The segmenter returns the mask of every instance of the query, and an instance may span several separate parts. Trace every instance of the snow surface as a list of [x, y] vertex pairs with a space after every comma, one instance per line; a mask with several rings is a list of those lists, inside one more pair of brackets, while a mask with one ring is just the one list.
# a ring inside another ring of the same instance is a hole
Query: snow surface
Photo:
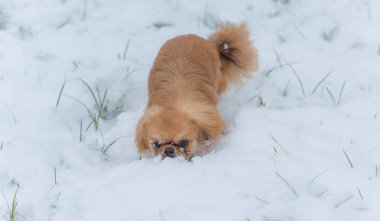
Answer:
[[[9, 206], [17, 189], [16, 221], [134, 220], [191, 221], [211, 220], [300, 221], [319, 221], [380, 220], [380, 91], [380, 1], [374, 0], [272, 0], [213, 1], [195, 0], [190, 1], [158, 0], [154, 1], [100, 0], [1, 0], [0, 5], [0, 145], [0, 220], [9, 220]], [[247, 21], [260, 56], [260, 68], [244, 86], [231, 89], [221, 97], [219, 109], [227, 121], [227, 135], [217, 144], [214, 152], [189, 162], [182, 159], [139, 159], [134, 142], [135, 126], [144, 109], [147, 99], [147, 78], [150, 66], [160, 46], [167, 40], [179, 34], [194, 33], [204, 37], [213, 32], [217, 20]], [[81, 79], [102, 95], [107, 91], [105, 102], [106, 109], [97, 132], [92, 124], [86, 132], [90, 119], [86, 106], [95, 113], [94, 99]], [[64, 82], [66, 82], [57, 108], [56, 103]], [[80, 124], [82, 118], [82, 142], [80, 142]]]

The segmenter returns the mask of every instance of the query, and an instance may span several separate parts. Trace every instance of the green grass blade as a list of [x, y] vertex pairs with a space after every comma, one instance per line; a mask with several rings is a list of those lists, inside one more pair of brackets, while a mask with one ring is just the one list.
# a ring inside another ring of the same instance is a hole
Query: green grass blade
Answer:
[[87, 87], [91, 94], [93, 98], [96, 105], [96, 107], [99, 111], [100, 108], [100, 106], [99, 102], [96, 97], [94, 92], [87, 82], [81, 79], [79, 80]]
[[332, 93], [329, 89], [330, 88], [325, 87], [321, 90], [326, 90], [328, 93], [333, 102], [334, 105], [336, 105], [336, 101], [334, 95]]
[[314, 94], [321, 84], [330, 76], [332, 72], [331, 71], [321, 79], [313, 89], [311, 93], [312, 94]]
[[375, 177], [378, 177], [378, 166], [376, 164], [375, 171]]
[[279, 56], [277, 52], [274, 50], [274, 53], [276, 57], [277, 62], [279, 63], [279, 67], [280, 67], [282, 71], [283, 69], [283, 65]]
[[101, 108], [101, 102], [102, 100], [99, 89], [100, 88], [96, 87], [97, 100], [99, 103], [99, 111]]
[[15, 221], [16, 214], [16, 210], [18, 203], [16, 198], [18, 191], [18, 187], [13, 197], [12, 206], [10, 214], [10, 221]]
[[301, 88], [303, 96], [304, 96], [306, 95], [303, 83], [300, 77], [291, 64], [287, 63], [286, 63], [292, 71], [296, 77], [299, 84]]
[[283, 151], [287, 156], [288, 154], [288, 153], [282, 145], [270, 134], [269, 135], [272, 139]]
[[76, 98], [72, 96], [67, 94], [62, 94], [76, 101], [82, 105], [87, 111], [89, 115], [93, 115], [90, 108], [88, 108], [88, 106], [83, 103], [83, 102]]
[[130, 40], [129, 38], [124, 49], [124, 52], [122, 58], [125, 62], [127, 53], [130, 43]]
[[315, 180], [316, 180], [330, 169], [327, 169], [325, 170], [316, 176], [309, 182], [309, 186], [315, 182]]
[[358, 186], [357, 185], [357, 190], [359, 194], [361, 199], [364, 200], [364, 198]]
[[10, 206], [8, 201], [5, 195], [4, 191], [2, 191], [3, 196], [8, 207], [9, 211], [9, 220], [11, 221], [15, 221], [16, 215], [16, 211], [18, 203], [16, 198], [17, 196], [17, 195], [19, 188], [17, 188], [15, 193], [14, 194], [12, 202], [12, 205]]
[[340, 202], [335, 205], [334, 208], [338, 208], [349, 201], [350, 200], [355, 196], [352, 194], [351, 194], [348, 196]]
[[118, 138], [113, 141], [108, 145], [104, 148], [103, 149], [102, 151], [105, 155], [106, 153], [109, 149], [111, 146], [112, 146], [118, 141], [123, 138], [129, 137], [127, 136], [122, 136]]
[[92, 119], [91, 121], [88, 126], [87, 126], [85, 131], [87, 132], [93, 123], [94, 123]]
[[343, 150], [343, 151], [351, 167], [352, 169], [353, 167], [353, 165], [348, 155], [344, 149]]
[[100, 99], [100, 109], [98, 111], [98, 121], [103, 115], [104, 105], [106, 97], [108, 90], [106, 89], [102, 99]]
[[54, 168], [54, 184], [57, 185], [57, 171], [55, 167]]
[[340, 104], [343, 92], [344, 89], [346, 84], [346, 81], [344, 81], [344, 83], [342, 85], [339, 96], [337, 101], [337, 105], [339, 105]]
[[62, 95], [66, 82], [65, 80], [61, 87], [58, 98], [57, 97], [56, 106], [57, 108], [58, 106]]
[[80, 124], [80, 142], [83, 142], [83, 121], [81, 117]]
[[280, 90], [281, 94], [283, 97], [287, 97], [288, 96], [291, 89], [290, 82], [291, 81], [288, 81], [283, 90]]
[[297, 193], [293, 187], [280, 175], [277, 171], [275, 171], [276, 175], [286, 184], [296, 197], [297, 198], [299, 197]]

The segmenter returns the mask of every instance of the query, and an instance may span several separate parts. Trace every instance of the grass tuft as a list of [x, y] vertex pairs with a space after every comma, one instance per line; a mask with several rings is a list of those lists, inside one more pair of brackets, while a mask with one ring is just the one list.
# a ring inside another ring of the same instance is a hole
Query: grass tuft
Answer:
[[118, 141], [123, 138], [127, 137], [129, 136], [122, 136], [116, 139], [106, 146], [105, 145], [101, 148], [101, 152], [104, 154], [106, 154], [110, 147], [111, 147]]
[[291, 89], [290, 81], [289, 80], [282, 91], [281, 89], [281, 94], [283, 97], [287, 97], [288, 96]]
[[305, 97], [306, 95], [303, 83], [300, 77], [291, 64], [287, 63], [286, 63], [289, 67], [296, 77], [299, 84], [300, 85], [303, 96]]
[[60, 93], [58, 97], [57, 104], [58, 107], [59, 101], [61, 96], [64, 95], [78, 102], [79, 103], [86, 109], [91, 120], [90, 124], [87, 126], [86, 131], [92, 126], [90, 125], [94, 125], [96, 131], [100, 130], [99, 129], [100, 119], [104, 118], [105, 110], [106, 110], [105, 103], [106, 98], [108, 90], [107, 88], [103, 94], [101, 94], [98, 88], [97, 89], [97, 86], [95, 90], [91, 88], [87, 82], [81, 79], [80, 80], [90, 93], [94, 103], [95, 109], [95, 111], [93, 111], [84, 103], [80, 100], [70, 95], [63, 93], [63, 90], [65, 83], [62, 85]]
[[332, 100], [334, 105], [336, 104], [336, 101], [334, 96], [330, 90], [328, 89], [330, 88], [324, 87], [326, 88], [322, 88], [326, 90]]
[[[288, 154], [288, 153], [282, 145], [275, 139], [273, 135], [269, 134], [269, 135], [272, 139], [283, 151], [287, 156]], [[276, 148], [275, 149], [277, 152]]]
[[322, 90], [323, 93], [323, 90], [326, 90], [330, 97], [334, 105], [339, 105], [341, 103], [342, 97], [343, 92], [346, 84], [346, 81], [344, 81], [341, 87], [340, 92], [337, 98], [335, 97], [329, 88], [325, 87]]
[[[306, 93], [304, 85], [302, 80], [296, 70], [294, 69], [293, 64], [295, 64], [298, 62], [293, 62], [291, 63], [285, 61], [283, 63], [280, 57], [276, 51], [274, 51], [275, 56], [277, 61], [279, 65], [268, 70], [264, 71], [264, 74], [267, 78], [274, 70], [279, 69], [283, 70], [284, 67], [289, 67], [293, 74], [295, 75], [300, 86], [303, 97], [305, 97]], [[331, 71], [328, 73], [315, 85], [310, 94], [313, 95], [322, 84], [332, 73]], [[338, 99], [335, 99], [331, 92], [327, 87], [323, 89], [328, 90], [328, 92], [332, 98], [335, 105], [340, 104], [341, 96], [344, 88], [345, 82], [342, 86], [340, 95], [339, 95]], [[290, 82], [288, 82], [283, 90], [280, 90], [283, 97], [285, 97], [288, 95], [291, 88], [290, 86]]]
[[122, 57], [119, 53], [118, 55], [118, 59], [121, 60], [125, 61], [126, 60], [126, 56], [129, 48], [130, 43], [130, 39], [129, 38], [124, 48], [123, 54]]
[[289, 62], [291, 63], [284, 64], [280, 63], [282, 64], [280, 66], [276, 66], [264, 71], [264, 73], [265, 77], [269, 77], [269, 76], [272, 72], [276, 70], [281, 69], [284, 67], [286, 67], [290, 65], [297, 64], [297, 62]]
[[6, 197], [4, 192], [2, 192], [5, 200], [7, 204], [9, 211], [9, 220], [11, 221], [15, 221], [17, 213], [16, 211], [18, 204], [17, 199], [17, 195], [19, 188], [17, 188], [13, 196], [12, 203], [10, 206], [9, 203]]
[[96, 132], [99, 128], [99, 123], [101, 116], [102, 118], [105, 110], [105, 106], [104, 106], [107, 93], [108, 90], [106, 89], [103, 95], [101, 95], [98, 88], [96, 88], [96, 96], [94, 92], [94, 91], [89, 85], [87, 82], [81, 79], [81, 82], [87, 87], [93, 98], [94, 104], [95, 102], [96, 113], [89, 112], [90, 118], [92, 119], [92, 123], [94, 124]]
[[311, 94], [314, 94], [320, 85], [330, 76], [332, 72], [331, 71], [321, 79], [316, 85], [311, 92]]
[[257, 99], [257, 104], [256, 102], [257, 107], [265, 107], [266, 104], [265, 103], [260, 95], [254, 95], [253, 97], [248, 100], [248, 102], [252, 102], [253, 100]]
[[283, 65], [281, 61], [280, 57], [276, 51], [274, 49], [274, 53], [276, 57], [277, 62], [279, 63], [279, 67], [280, 67], [282, 71], [283, 69]]
[[18, 190], [19, 189], [17, 189], [13, 197], [11, 210], [10, 215], [10, 221], [15, 221], [16, 214], [16, 210], [18, 203], [16, 198]]
[[341, 88], [337, 102], [337, 104], [338, 106], [341, 102], [342, 95], [346, 84], [346, 81], [344, 81], [341, 87]]

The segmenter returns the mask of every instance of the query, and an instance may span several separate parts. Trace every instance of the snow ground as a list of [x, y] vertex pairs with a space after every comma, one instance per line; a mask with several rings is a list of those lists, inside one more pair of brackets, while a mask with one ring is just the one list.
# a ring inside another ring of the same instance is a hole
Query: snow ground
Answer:
[[[380, 215], [380, 124], [380, 28], [380, 2], [376, 0], [325, 0], [317, 1], [299, 0], [185, 1], [159, 0], [155, 1], [99, 0], [19, 0], [11, 1], [1, 0], [0, 6], [0, 172], [0, 220], [9, 220], [10, 211], [8, 207], [17, 189], [16, 220], [40, 221], [111, 220], [192, 220], [319, 221], [380, 220]], [[194, 159], [192, 163], [179, 159], [139, 159], [134, 143], [135, 126], [144, 109], [147, 98], [146, 81], [150, 66], [159, 48], [166, 40], [180, 34], [194, 33], [204, 36], [212, 33], [217, 19], [234, 21], [247, 21], [260, 56], [260, 69], [244, 86], [232, 89], [221, 97], [219, 108], [228, 123], [228, 133], [217, 146], [214, 152]], [[93, 125], [86, 131], [90, 118], [86, 109], [78, 100], [95, 112], [94, 100], [81, 79], [102, 95], [107, 89], [105, 118], [100, 120], [100, 131], [95, 131]], [[66, 82], [57, 108], [56, 103], [64, 81]], [[82, 141], [80, 142], [80, 124], [82, 118]], [[101, 153], [111, 143], [105, 154]]]

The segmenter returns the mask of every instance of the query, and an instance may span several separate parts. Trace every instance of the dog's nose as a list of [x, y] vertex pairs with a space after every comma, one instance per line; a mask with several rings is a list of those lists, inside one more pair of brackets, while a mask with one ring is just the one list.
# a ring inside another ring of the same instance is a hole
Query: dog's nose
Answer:
[[167, 147], [164, 151], [165, 156], [171, 157], [175, 157], [174, 156], [175, 151], [173, 147]]

